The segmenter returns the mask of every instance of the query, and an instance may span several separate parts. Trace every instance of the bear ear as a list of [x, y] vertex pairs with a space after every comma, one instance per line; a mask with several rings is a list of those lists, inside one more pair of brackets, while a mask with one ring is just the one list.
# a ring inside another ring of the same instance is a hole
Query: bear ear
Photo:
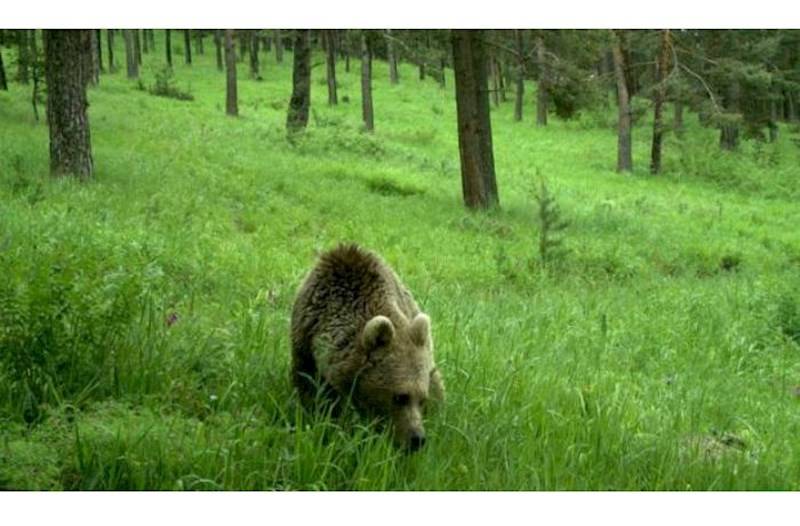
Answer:
[[393, 339], [395, 331], [394, 327], [390, 319], [382, 315], [378, 315], [369, 320], [365, 326], [362, 335], [362, 340], [364, 347], [368, 352], [379, 347], [387, 345]]
[[445, 392], [444, 383], [440, 371], [435, 367], [431, 370], [430, 374], [429, 395], [431, 399], [438, 403], [443, 403], [445, 400]]
[[418, 346], [422, 346], [430, 340], [430, 319], [425, 313], [419, 313], [412, 321], [409, 327], [409, 334], [413, 343]]

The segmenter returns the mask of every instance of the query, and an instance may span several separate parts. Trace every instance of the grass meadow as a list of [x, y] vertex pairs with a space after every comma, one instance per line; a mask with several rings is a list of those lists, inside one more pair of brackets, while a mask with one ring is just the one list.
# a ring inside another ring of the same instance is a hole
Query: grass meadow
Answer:
[[[491, 110], [500, 210], [471, 213], [462, 204], [452, 71], [444, 89], [403, 63], [400, 84], [390, 86], [385, 62], [374, 63], [375, 134], [361, 131], [359, 61], [338, 64], [340, 105], [328, 107], [322, 55], [316, 55], [312, 72], [312, 117], [305, 135], [289, 143], [284, 126], [291, 88], [291, 51], [279, 65], [272, 54], [261, 55], [262, 80], [250, 79], [247, 63], [239, 63], [240, 118], [225, 116], [225, 75], [217, 70], [211, 41], [190, 67], [183, 64], [181, 39], [174, 38], [174, 85], [194, 95], [193, 102], [157, 97], [147, 92], [164, 64], [163, 42], [143, 57], [142, 86], [125, 78], [123, 40], [117, 38], [117, 70], [88, 91], [96, 179], [85, 184], [48, 177], [48, 126], [34, 120], [29, 87], [13, 83], [0, 96], [0, 489], [124, 490], [733, 490], [800, 490], [800, 195], [798, 130], [783, 125], [777, 143], [744, 142], [738, 152], [720, 152], [716, 130], [701, 128], [694, 113], [686, 116], [686, 132], [666, 137], [663, 176], [648, 175], [651, 116], [643, 116], [634, 130], [634, 173], [616, 174], [615, 105], [535, 128], [535, 83], [527, 83], [523, 122], [514, 122], [511, 100]], [[447, 385], [448, 402], [427, 417], [428, 444], [416, 455], [393, 449], [389, 436], [353, 413], [337, 419], [301, 412], [289, 381], [289, 317], [296, 288], [320, 252], [346, 240], [380, 253], [395, 268], [432, 320], [437, 359]], [[539, 259], [536, 190], [544, 180], [568, 226], [559, 233], [562, 248], [545, 266]]]

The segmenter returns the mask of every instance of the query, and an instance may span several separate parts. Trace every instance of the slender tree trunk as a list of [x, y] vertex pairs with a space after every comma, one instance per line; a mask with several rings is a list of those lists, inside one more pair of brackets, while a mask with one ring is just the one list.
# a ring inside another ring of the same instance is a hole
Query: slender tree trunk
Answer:
[[140, 35], [140, 30], [132, 30], [134, 38], [134, 42], [135, 58], [138, 66], [142, 66], [142, 53]]
[[[102, 31], [99, 29], [95, 30], [96, 35], [95, 40], [96, 45], [97, 61], [99, 69], [99, 72], [105, 72], [105, 69], [103, 61], [102, 52]], [[35, 41], [35, 31], [34, 33], [34, 43]]]
[[505, 77], [503, 73], [504, 69], [501, 61], [497, 59], [495, 61], [496, 72], [498, 79], [498, 83], [500, 99], [501, 102], [506, 102], [507, 100], [506, 94]]
[[304, 129], [307, 125], [309, 117], [311, 78], [310, 62], [311, 58], [310, 45], [310, 30], [295, 30], [293, 50], [293, 91], [291, 96], [287, 118], [287, 130], [290, 135]]
[[280, 64], [283, 60], [283, 44], [281, 36], [281, 29], [275, 29], [274, 32], [275, 54], [276, 62]]
[[633, 170], [632, 157], [631, 134], [631, 116], [629, 96], [625, 73], [626, 66], [620, 36], [618, 30], [612, 30], [613, 39], [614, 39], [612, 51], [613, 55], [615, 75], [617, 83], [619, 119], [618, 128], [618, 151], [617, 172], [629, 171]]
[[326, 63], [327, 69], [328, 101], [329, 105], [338, 105], [336, 74], [336, 57], [335, 34], [335, 30], [325, 30], [325, 38], [327, 42]]
[[123, 36], [125, 44], [125, 49], [127, 72], [127, 77], [130, 79], [135, 79], [139, 77], [138, 68], [138, 64], [136, 60], [133, 30], [127, 29], [123, 29]]
[[28, 30], [17, 30], [16, 33], [18, 45], [17, 64], [17, 81], [22, 84], [28, 84], [30, 77], [30, 47]]
[[536, 47], [538, 74], [537, 91], [537, 116], [536, 123], [539, 128], [547, 125], [549, 80], [549, 72], [547, 66], [546, 55], [546, 51], [543, 37], [539, 34], [536, 39]]
[[517, 58], [516, 85], [515, 110], [514, 117], [515, 121], [522, 121], [523, 114], [524, 94], [524, 72], [525, 68], [524, 59], [524, 43], [522, 31], [523, 30], [515, 29], [514, 32], [516, 46]]
[[91, 30], [44, 30], [45, 70], [47, 86], [47, 113], [49, 126], [50, 156], [50, 173], [55, 176], [72, 175], [83, 179], [91, 177], [93, 172], [93, 165], [85, 83], [89, 72], [85, 70], [87, 63], [85, 56], [93, 53], [91, 45]]
[[194, 32], [196, 51], [197, 55], [201, 56], [204, 55], [204, 42], [203, 40], [205, 35], [202, 30], [198, 30]]
[[185, 28], [184, 33], [184, 44], [185, 64], [190, 65], [192, 64], [191, 35], [191, 30]]
[[495, 108], [499, 106], [499, 86], [496, 63], [496, 58], [492, 55], [490, 55], [489, 62], [489, 72], [491, 79], [492, 83], [491, 96], [492, 104]]
[[8, 88], [6, 74], [2, 56], [2, 46], [0, 46], [0, 90], [8, 91]]
[[270, 53], [272, 50], [272, 38], [269, 33], [266, 32], [266, 30], [263, 30], [263, 48], [265, 52], [266, 53]]
[[172, 68], [173, 64], [172, 59], [171, 29], [165, 29], [165, 46], [166, 60], [169, 67]]
[[676, 100], [674, 104], [674, 108], [673, 127], [675, 131], [678, 135], [682, 134], [684, 125], [683, 122], [683, 102], [680, 100]]
[[387, 57], [389, 65], [390, 82], [393, 86], [399, 82], [398, 68], [394, 44], [392, 38], [391, 29], [387, 29], [385, 34], [387, 47]]
[[[739, 123], [732, 119], [723, 121], [720, 127], [720, 147], [725, 150], [734, 150], [738, 148], [739, 140]], [[739, 113], [739, 86], [737, 81], [732, 81], [728, 86], [727, 94], [723, 99], [723, 105], [726, 111], [732, 114]]]
[[250, 64], [251, 76], [255, 79], [260, 79], [259, 66], [259, 40], [255, 30], [249, 30], [248, 33], [250, 47], [249, 51], [250, 55]]
[[114, 57], [114, 41], [115, 31], [112, 29], [107, 29], [106, 34], [107, 34], [108, 68], [110, 74], [116, 71], [116, 67]]
[[374, 115], [372, 93], [372, 54], [370, 44], [366, 30], [362, 30], [361, 35], [361, 84], [362, 106], [362, 119], [366, 130], [370, 132], [374, 131]]
[[31, 98], [32, 107], [34, 114], [35, 120], [38, 124], [39, 120], [38, 101], [40, 85], [40, 79], [41, 73], [39, 65], [40, 64], [36, 36], [36, 29], [31, 30], [31, 50], [33, 61], [31, 71], [33, 84]]
[[149, 39], [150, 43], [150, 47], [151, 51], [156, 51], [155, 35], [155, 31], [154, 29], [150, 29], [148, 30], [147, 31], [147, 35]]
[[226, 95], [226, 114], [232, 116], [238, 116], [238, 101], [237, 88], [236, 61], [234, 41], [234, 30], [230, 29], [226, 29], [224, 34], [225, 46], [225, 62], [227, 74]]
[[238, 39], [239, 51], [237, 55], [237, 59], [239, 62], [243, 62], [249, 48], [248, 41], [249, 40], [248, 36], [244, 30], [240, 30]]
[[90, 73], [89, 80], [92, 85], [95, 86], [99, 83], [100, 69], [101, 63], [99, 62], [100, 58], [97, 52], [99, 45], [97, 38], [98, 31], [94, 30], [90, 30], [90, 44], [91, 46], [88, 58], [90, 69]]
[[470, 208], [486, 208], [499, 205], [499, 199], [494, 166], [491, 125], [487, 85], [487, 59], [484, 46], [484, 30], [452, 30], [451, 35], [452, 41], [458, 127], [458, 133], [462, 180], [462, 188], [465, 205]]
[[440, 88], [446, 88], [446, 73], [447, 59], [445, 53], [443, 52], [440, 58], [440, 71], [439, 80]]
[[670, 29], [661, 30], [661, 42], [660, 53], [657, 64], [656, 77], [657, 83], [654, 96], [654, 115], [653, 134], [651, 150], [651, 161], [650, 170], [652, 174], [659, 174], [661, 169], [662, 145], [664, 128], [662, 116], [662, 108], [665, 101], [667, 93], [666, 78], [669, 66], [671, 40]]
[[224, 38], [223, 35], [223, 30], [217, 29], [214, 32], [214, 42], [216, 50], [216, 62], [218, 71], [223, 71], [224, 67], [223, 63], [222, 42]]
[[145, 54], [149, 54], [150, 50], [149, 45], [149, 40], [147, 34], [147, 30], [142, 28], [141, 32], [141, 36], [142, 52]]
[[771, 98], [769, 103], [770, 109], [770, 119], [768, 123], [769, 137], [769, 142], [773, 142], [777, 141], [779, 134], [779, 129], [778, 125], [779, 119], [778, 104], [777, 99], [777, 95]]

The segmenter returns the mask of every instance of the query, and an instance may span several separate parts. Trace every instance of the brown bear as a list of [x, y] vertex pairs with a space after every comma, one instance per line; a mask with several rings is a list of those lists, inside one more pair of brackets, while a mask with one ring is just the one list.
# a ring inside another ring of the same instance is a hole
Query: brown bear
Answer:
[[292, 379], [304, 405], [311, 408], [319, 385], [332, 400], [349, 398], [356, 408], [373, 416], [388, 417], [392, 425], [395, 444], [414, 452], [424, 444], [423, 410], [427, 399], [443, 401], [444, 388], [441, 376], [435, 365], [429, 317], [421, 311], [410, 293], [390, 266], [376, 255], [355, 245], [341, 245], [322, 255], [299, 289], [292, 313], [291, 330], [293, 360]]

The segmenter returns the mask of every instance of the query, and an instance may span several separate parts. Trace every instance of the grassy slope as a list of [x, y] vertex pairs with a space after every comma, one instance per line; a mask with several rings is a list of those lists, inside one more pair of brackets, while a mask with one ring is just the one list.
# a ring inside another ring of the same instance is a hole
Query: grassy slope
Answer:
[[[375, 64], [375, 137], [361, 134], [357, 61], [349, 75], [339, 63], [340, 95], [350, 101], [327, 108], [322, 67], [313, 69], [311, 126], [304, 138], [290, 146], [283, 135], [292, 64], [262, 57], [264, 81], [252, 81], [240, 64], [240, 119], [224, 116], [224, 80], [209, 52], [190, 67], [176, 65], [177, 85], [195, 94], [193, 103], [157, 98], [138, 90], [118, 71], [89, 92], [96, 181], [83, 185], [47, 179], [47, 126], [33, 122], [28, 89], [12, 83], [10, 93], [0, 92], [0, 260], [0, 325], [5, 364], [0, 370], [0, 488], [78, 488], [597, 489], [798, 489], [800, 415], [792, 390], [800, 381], [800, 309], [797, 150], [785, 132], [777, 145], [745, 144], [740, 154], [718, 154], [714, 134], [691, 123], [685, 141], [667, 140], [664, 178], [647, 177], [648, 123], [634, 130], [635, 175], [616, 175], [614, 131], [593, 125], [604, 116], [533, 127], [533, 95], [526, 96], [526, 121], [514, 123], [510, 102], [493, 112], [494, 142], [502, 211], [468, 214], [461, 204], [452, 79], [445, 91], [404, 65], [399, 86], [389, 86], [385, 63]], [[295, 288], [318, 252], [343, 240], [354, 240], [379, 252], [393, 264], [434, 320], [434, 336], [450, 399], [429, 421], [429, 447], [415, 457], [403, 457], [353, 415], [337, 422], [298, 414], [288, 381], [288, 318]], [[569, 252], [547, 273], [534, 264], [537, 231], [532, 190], [544, 176], [570, 224], [564, 236]], [[164, 50], [160, 41], [157, 55], [144, 56], [143, 79], [150, 85]]]

